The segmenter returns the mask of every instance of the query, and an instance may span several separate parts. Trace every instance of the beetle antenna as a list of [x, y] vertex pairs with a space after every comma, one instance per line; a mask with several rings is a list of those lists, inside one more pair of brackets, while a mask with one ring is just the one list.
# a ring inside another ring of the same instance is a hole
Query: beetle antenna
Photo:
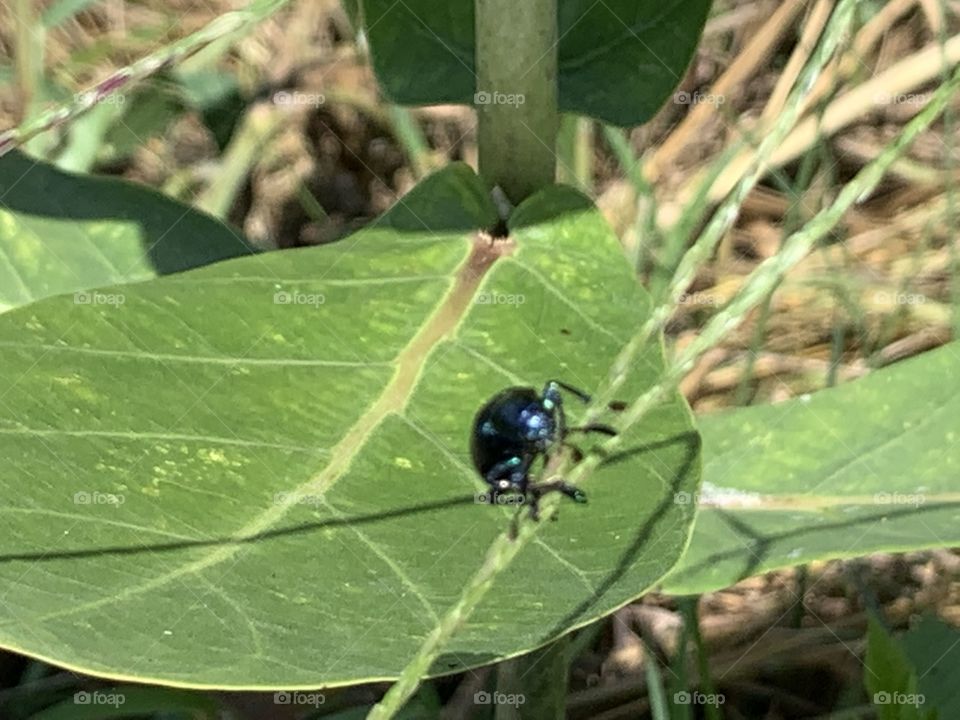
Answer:
[[550, 382], [578, 397], [582, 401], [586, 403], [591, 402], [591, 396], [587, 393], [577, 388], [558, 380], [552, 380]]

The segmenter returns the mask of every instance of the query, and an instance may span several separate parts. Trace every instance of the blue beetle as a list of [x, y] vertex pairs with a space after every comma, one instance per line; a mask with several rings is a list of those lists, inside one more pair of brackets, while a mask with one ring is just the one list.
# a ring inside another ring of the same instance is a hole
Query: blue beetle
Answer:
[[594, 423], [579, 427], [567, 427], [561, 390], [565, 390], [584, 402], [590, 402], [590, 395], [559, 380], [549, 380], [540, 394], [530, 387], [510, 387], [498, 393], [480, 408], [475, 417], [471, 439], [471, 454], [475, 467], [490, 488], [487, 498], [489, 502], [496, 503], [501, 495], [509, 493], [519, 495], [521, 501], [530, 503], [532, 516], [536, 518], [539, 498], [548, 491], [557, 491], [577, 502], [587, 502], [584, 491], [561, 480], [547, 483], [530, 484], [529, 476], [533, 463], [543, 455], [545, 463], [552, 452], [566, 445], [572, 448], [577, 456], [583, 456], [579, 449], [567, 442], [567, 436], [574, 432], [595, 432], [612, 436], [618, 433], [608, 425]]

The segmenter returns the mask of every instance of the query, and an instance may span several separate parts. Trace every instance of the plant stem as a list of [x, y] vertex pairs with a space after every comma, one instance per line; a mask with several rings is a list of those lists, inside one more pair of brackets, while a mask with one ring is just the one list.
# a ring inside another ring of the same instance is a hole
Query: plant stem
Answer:
[[[705, 648], [699, 626], [699, 614], [698, 610], [699, 596], [690, 596], [681, 599], [680, 605], [685, 622], [685, 627], [693, 640], [696, 653], [700, 687], [702, 687], [705, 695], [716, 695], [715, 689], [710, 671], [709, 658]], [[721, 715], [718, 706], [707, 702], [704, 706], [704, 713], [708, 720], [721, 720]]]
[[656, 655], [651, 651], [646, 642], [641, 641], [643, 649], [643, 662], [651, 712], [653, 720], [669, 720], [670, 715], [667, 703], [666, 693], [662, 676], [660, 672]]
[[621, 168], [633, 186], [636, 199], [636, 218], [634, 224], [634, 236], [631, 243], [625, 243], [635, 273], [641, 277], [647, 274], [650, 262], [657, 248], [661, 246], [663, 239], [656, 222], [657, 208], [657, 200], [652, 186], [644, 175], [639, 161], [635, 156], [627, 134], [622, 129], [608, 125], [603, 125], [603, 133], [608, 145], [615, 156]]
[[391, 104], [388, 108], [388, 114], [394, 135], [408, 157], [415, 178], [419, 180], [428, 175], [431, 169], [430, 147], [424, 134], [412, 112], [408, 108]]
[[222, 156], [219, 170], [211, 182], [195, 202], [196, 207], [220, 219], [227, 217], [243, 184], [262, 153], [264, 147], [280, 127], [284, 118], [283, 114], [264, 104], [259, 104], [252, 107], [246, 114]]
[[477, 92], [475, 97], [478, 119], [479, 173], [492, 186], [500, 186], [514, 205], [540, 189], [554, 182], [556, 165], [555, 146], [559, 125], [557, 98], [557, 0], [476, 0], [476, 46]]
[[559, 181], [574, 186], [587, 195], [592, 194], [593, 154], [593, 121], [589, 118], [568, 114], [562, 116], [556, 145], [557, 151]]

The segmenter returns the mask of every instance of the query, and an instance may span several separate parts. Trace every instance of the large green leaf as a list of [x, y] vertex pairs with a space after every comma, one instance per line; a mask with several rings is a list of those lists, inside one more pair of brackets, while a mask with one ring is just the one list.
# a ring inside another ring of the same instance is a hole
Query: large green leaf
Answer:
[[[554, 376], [589, 389], [602, 383], [616, 354], [646, 316], [650, 304], [624, 259], [617, 241], [590, 203], [569, 189], [551, 188], [518, 208], [512, 243], [495, 243], [472, 230], [496, 221], [479, 178], [458, 164], [423, 182], [378, 225], [331, 246], [252, 256], [102, 293], [123, 295], [123, 304], [78, 305], [60, 296], [0, 316], [0, 510], [6, 530], [0, 543], [0, 645], [86, 672], [191, 686], [248, 688], [311, 687], [394, 677], [458, 596], [496, 534], [508, 526], [510, 511], [473, 502], [481, 484], [469, 464], [468, 435], [474, 410], [497, 389], [516, 383], [537, 385]], [[440, 674], [526, 652], [629, 601], [657, 581], [675, 563], [687, 539], [694, 507], [673, 504], [675, 492], [696, 492], [700, 446], [683, 399], [675, 395], [624, 437], [626, 450], [609, 458], [587, 483], [590, 505], [569, 504], [505, 573], [433, 670]], [[624, 386], [625, 396], [637, 396], [662, 370], [661, 348], [654, 344], [640, 358]]]
[[[208, 216], [145, 187], [114, 178], [75, 176], [15, 151], [0, 157], [0, 312], [52, 295], [87, 290], [100, 286], [147, 279], [204, 265], [218, 260], [249, 254], [254, 250], [237, 232]], [[97, 302], [97, 296], [83, 292], [77, 302]]]
[[[710, 0], [605, 0], [560, 0], [558, 7], [559, 110], [591, 116], [622, 126], [638, 125], [651, 118], [678, 85], [694, 53], [710, 7]], [[396, 102], [415, 105], [451, 102], [472, 104], [477, 91], [510, 93], [510, 88], [478, 88], [475, 65], [475, 26], [474, 3], [442, 0], [362, 0], [375, 70], [385, 91]], [[518, 68], [519, 75], [528, 69]]]
[[[725, 587], [753, 574], [815, 560], [853, 557], [876, 552], [895, 552], [960, 544], [960, 372], [960, 343], [954, 343], [875, 373], [859, 381], [776, 405], [754, 407], [701, 418], [706, 461], [700, 507], [688, 552], [664, 583], [664, 591], [680, 594], [704, 592]], [[692, 496], [680, 496], [678, 502], [691, 502]]]

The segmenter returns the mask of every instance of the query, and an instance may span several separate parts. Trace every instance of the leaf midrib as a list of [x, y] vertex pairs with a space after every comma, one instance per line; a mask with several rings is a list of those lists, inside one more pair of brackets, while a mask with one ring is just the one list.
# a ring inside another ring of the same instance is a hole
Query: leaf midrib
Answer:
[[129, 586], [120, 593], [35, 618], [36, 623], [86, 612], [156, 589], [186, 575], [198, 573], [231, 558], [250, 542], [245, 542], [275, 526], [291, 509], [297, 506], [301, 495], [327, 493], [349, 468], [353, 459], [374, 431], [388, 415], [402, 411], [410, 398], [429, 352], [444, 336], [453, 334], [459, 326], [481, 281], [498, 258], [513, 252], [514, 244], [510, 242], [491, 243], [490, 239], [478, 238], [473, 243], [471, 252], [457, 270], [452, 287], [432, 315], [395, 358], [397, 369], [374, 404], [359, 417], [337, 444], [330, 449], [332, 460], [325, 468], [285, 496], [284, 502], [274, 505], [261, 513], [233, 535], [234, 543], [213, 548], [203, 556], [142, 584]]

